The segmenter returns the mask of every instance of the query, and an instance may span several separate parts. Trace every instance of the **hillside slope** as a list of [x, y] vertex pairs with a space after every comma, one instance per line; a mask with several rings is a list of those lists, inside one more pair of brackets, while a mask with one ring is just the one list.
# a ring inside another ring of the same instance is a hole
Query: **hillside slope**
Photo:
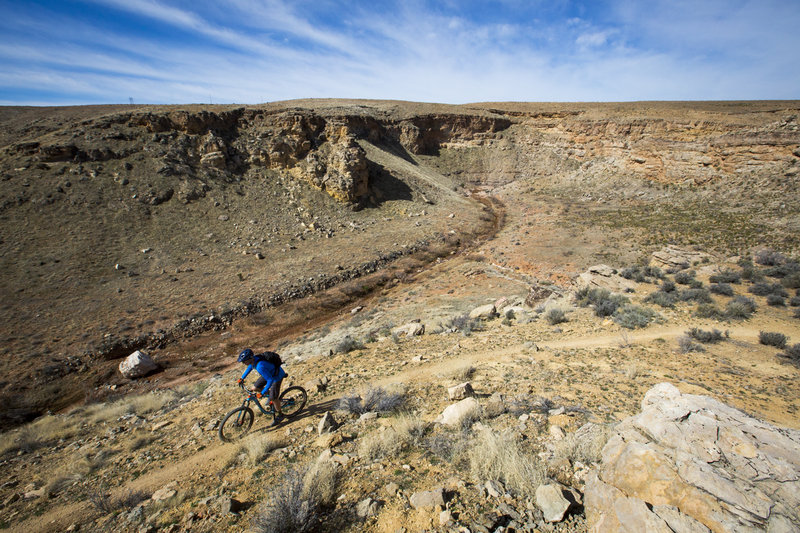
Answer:
[[[333, 300], [347, 306], [360, 296], [355, 279], [414, 255], [397, 269], [407, 276], [411, 263], [430, 261], [497, 229], [500, 220], [508, 225], [496, 246], [518, 246], [527, 251], [511, 261], [498, 256], [498, 264], [520, 274], [566, 282], [590, 264], [605, 258], [635, 259], [645, 250], [668, 242], [700, 244], [728, 254], [767, 244], [788, 252], [797, 252], [800, 151], [796, 102], [576, 104], [491, 103], [460, 106], [374, 101], [313, 100], [284, 102], [246, 108], [227, 106], [40, 108], [3, 108], [0, 168], [0, 271], [2, 363], [2, 391], [8, 421], [23, 420], [43, 411], [105, 394], [104, 383], [130, 386], [115, 375], [116, 359], [141, 346], [157, 351], [168, 377], [193, 371], [166, 349], [180, 339], [231, 326], [231, 322], [331, 287], [356, 283]], [[317, 307], [286, 319], [286, 327], [303, 323], [321, 310]], [[583, 245], [562, 250], [580, 232]], [[195, 364], [213, 368], [215, 355]], [[275, 322], [273, 337], [287, 330]], [[30, 357], [47, 363], [30, 366]]]

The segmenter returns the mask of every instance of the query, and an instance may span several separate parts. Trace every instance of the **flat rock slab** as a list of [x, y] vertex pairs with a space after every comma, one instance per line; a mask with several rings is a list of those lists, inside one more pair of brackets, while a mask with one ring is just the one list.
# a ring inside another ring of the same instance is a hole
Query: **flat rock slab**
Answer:
[[430, 508], [438, 506], [445, 506], [444, 489], [438, 488], [433, 490], [414, 493], [410, 498], [409, 501], [412, 507], [416, 509], [425, 508]]
[[570, 506], [570, 502], [563, 496], [561, 487], [554, 484], [549, 484], [545, 485], [540, 485], [535, 492], [535, 496], [536, 504], [542, 511], [545, 521], [553, 523], [561, 521]]
[[585, 505], [589, 529], [595, 531], [670, 531], [683, 532], [728, 531], [800, 531], [800, 431], [772, 426], [707, 396], [683, 394], [671, 384], [660, 383], [647, 392], [643, 400], [641, 413], [622, 421], [602, 451], [602, 464], [586, 478]]

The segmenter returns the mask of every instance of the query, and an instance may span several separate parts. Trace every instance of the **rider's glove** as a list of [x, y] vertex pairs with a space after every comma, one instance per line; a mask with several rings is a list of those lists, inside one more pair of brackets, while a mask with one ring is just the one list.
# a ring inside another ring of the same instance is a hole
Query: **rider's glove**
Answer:
[[262, 396], [261, 392], [256, 392], [256, 398], [261, 399], [262, 397]]
[[243, 383], [243, 379], [241, 378], [240, 377], [237, 381], [237, 384], [241, 385]]

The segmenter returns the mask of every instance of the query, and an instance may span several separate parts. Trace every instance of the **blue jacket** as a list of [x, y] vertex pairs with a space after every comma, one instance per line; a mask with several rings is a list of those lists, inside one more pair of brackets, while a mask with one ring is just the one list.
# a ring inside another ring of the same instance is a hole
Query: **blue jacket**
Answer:
[[266, 384], [261, 392], [262, 395], [266, 395], [270, 387], [277, 381], [284, 379], [287, 375], [283, 368], [279, 368], [277, 374], [275, 371], [275, 366], [265, 360], [261, 359], [257, 357], [255, 363], [248, 366], [241, 377], [243, 379], [254, 369], [266, 380]]

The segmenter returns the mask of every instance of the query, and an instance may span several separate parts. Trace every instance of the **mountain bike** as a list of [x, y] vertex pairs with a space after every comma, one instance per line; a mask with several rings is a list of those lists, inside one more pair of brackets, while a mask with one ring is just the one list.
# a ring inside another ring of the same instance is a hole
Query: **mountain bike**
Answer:
[[[242, 438], [249, 432], [254, 420], [254, 411], [250, 406], [253, 402], [263, 414], [274, 418], [277, 412], [272, 401], [268, 403], [268, 409], [264, 408], [257, 397], [256, 392], [245, 389], [244, 383], [238, 384], [246, 394], [241, 406], [234, 409], [228, 413], [220, 424], [218, 433], [221, 440], [225, 442], [233, 442]], [[305, 407], [307, 400], [307, 392], [301, 386], [292, 386], [281, 392], [279, 399], [283, 415], [288, 418], [294, 417]]]

